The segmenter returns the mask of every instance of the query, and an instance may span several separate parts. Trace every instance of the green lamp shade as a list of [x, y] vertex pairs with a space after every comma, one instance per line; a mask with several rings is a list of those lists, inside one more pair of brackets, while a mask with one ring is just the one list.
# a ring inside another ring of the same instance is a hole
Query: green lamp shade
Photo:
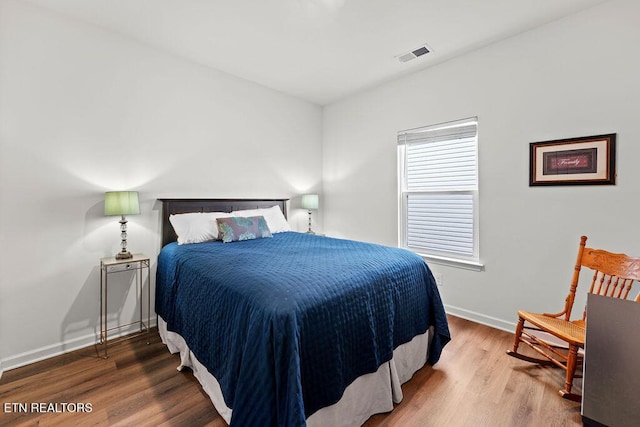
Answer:
[[114, 192], [105, 192], [105, 204], [104, 213], [106, 216], [125, 215], [131, 215], [140, 214], [138, 192], [134, 191], [114, 191]]
[[313, 210], [318, 209], [319, 204], [318, 201], [318, 195], [316, 194], [308, 194], [302, 196], [301, 203], [302, 208], [310, 210]]

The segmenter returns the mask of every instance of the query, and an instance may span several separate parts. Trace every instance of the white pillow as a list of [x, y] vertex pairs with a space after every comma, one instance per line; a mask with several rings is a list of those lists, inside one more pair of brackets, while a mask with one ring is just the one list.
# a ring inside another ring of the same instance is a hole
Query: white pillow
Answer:
[[233, 214], [221, 212], [208, 212], [202, 213], [198, 212], [196, 213], [187, 213], [170, 215], [169, 219], [178, 238], [178, 244], [184, 244], [199, 243], [219, 239], [216, 219], [235, 216]]
[[251, 217], [252, 216], [262, 216], [265, 218], [268, 227], [272, 234], [289, 231], [291, 231], [291, 227], [284, 216], [278, 204], [269, 208], [242, 210], [232, 212], [233, 216]]

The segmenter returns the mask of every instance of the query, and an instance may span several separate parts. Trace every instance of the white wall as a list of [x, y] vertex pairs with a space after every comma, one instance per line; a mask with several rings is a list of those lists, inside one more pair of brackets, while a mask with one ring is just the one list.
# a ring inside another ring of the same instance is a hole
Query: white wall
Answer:
[[[129, 248], [151, 255], [154, 268], [159, 245], [158, 197], [292, 197], [294, 209], [302, 192], [322, 192], [321, 224], [313, 227], [333, 235], [393, 245], [397, 244], [396, 134], [399, 130], [478, 115], [480, 137], [480, 249], [485, 271], [479, 273], [431, 264], [443, 277], [442, 297], [451, 312], [511, 330], [517, 309], [548, 310], [555, 308], [566, 292], [579, 236], [586, 233], [594, 245], [637, 254], [639, 231], [634, 225], [638, 203], [640, 136], [635, 125], [640, 97], [637, 17], [640, 7], [635, 1], [614, 1], [328, 106], [323, 111], [318, 107], [198, 65], [109, 32], [21, 2], [0, 0], [0, 291], [0, 366], [5, 369], [95, 341], [98, 318], [98, 259], [118, 251], [118, 219], [102, 216], [104, 190], [129, 189], [141, 191], [142, 215], [130, 217]], [[614, 186], [528, 188], [528, 142], [611, 132], [618, 134], [618, 184]], [[127, 308], [110, 316], [125, 322], [136, 306], [126, 282], [113, 296]], [[306, 212], [293, 209], [293, 222], [300, 231], [306, 228]]]
[[[306, 229], [306, 212], [298, 209], [300, 193], [321, 191], [321, 108], [170, 55], [126, 38], [22, 2], [0, 1], [0, 265], [0, 358], [4, 369], [95, 342], [99, 308], [99, 258], [116, 254], [119, 243], [119, 218], [102, 216], [104, 191], [125, 189], [140, 191], [142, 214], [129, 218], [129, 250], [150, 254], [155, 272], [155, 258], [159, 250], [159, 213], [156, 197], [292, 197], [291, 221], [298, 230]], [[112, 284], [111, 319], [125, 323], [134, 316], [135, 302], [126, 277]]]
[[[640, 58], [636, 50], [640, 44], [639, 1], [610, 1], [600, 6], [512, 38], [334, 104], [325, 108], [323, 132], [324, 228], [328, 234], [397, 245], [397, 215], [396, 134], [401, 130], [474, 116], [479, 117], [480, 218], [480, 255], [486, 271], [476, 272], [431, 264], [433, 270], [444, 277], [441, 292], [450, 312], [513, 331], [517, 309], [560, 311], [570, 280], [580, 235], [585, 234], [593, 246], [640, 255], [640, 229], [637, 225], [640, 189], [640, 132], [637, 126], [640, 101]], [[617, 132], [617, 186], [552, 187], [528, 187], [529, 143], [539, 141]]]

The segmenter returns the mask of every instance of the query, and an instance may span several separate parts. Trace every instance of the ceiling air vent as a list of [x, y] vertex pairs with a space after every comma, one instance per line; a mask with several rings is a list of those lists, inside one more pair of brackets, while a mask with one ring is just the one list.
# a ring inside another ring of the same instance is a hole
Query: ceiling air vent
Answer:
[[432, 50], [425, 44], [409, 52], [401, 54], [396, 56], [400, 62], [404, 63], [431, 52], [430, 51]]

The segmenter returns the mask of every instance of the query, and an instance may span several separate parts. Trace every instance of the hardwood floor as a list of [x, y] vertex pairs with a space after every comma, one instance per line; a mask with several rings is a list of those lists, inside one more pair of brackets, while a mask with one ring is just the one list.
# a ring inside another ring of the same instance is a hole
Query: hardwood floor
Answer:
[[[150, 346], [146, 344], [146, 336], [110, 341], [108, 360], [99, 357], [95, 348], [86, 348], [4, 373], [0, 383], [0, 425], [5, 426], [104, 426], [108, 425], [141, 426], [226, 426], [214, 409], [208, 397], [189, 371], [180, 373], [175, 369], [180, 363], [179, 356], [170, 354], [154, 331]], [[560, 398], [556, 392], [563, 386], [563, 375], [559, 369], [538, 367], [507, 356], [505, 352], [512, 344], [513, 335], [455, 317], [449, 317], [453, 340], [446, 346], [440, 361], [434, 367], [426, 366], [403, 386], [404, 400], [390, 413], [375, 415], [366, 422], [365, 427], [392, 426], [581, 426], [580, 405]], [[39, 413], [30, 411], [33, 403], [44, 403], [40, 410], [77, 411]], [[80, 412], [72, 403], [91, 404], [91, 412]], [[29, 411], [21, 411], [20, 403], [26, 403]]]

